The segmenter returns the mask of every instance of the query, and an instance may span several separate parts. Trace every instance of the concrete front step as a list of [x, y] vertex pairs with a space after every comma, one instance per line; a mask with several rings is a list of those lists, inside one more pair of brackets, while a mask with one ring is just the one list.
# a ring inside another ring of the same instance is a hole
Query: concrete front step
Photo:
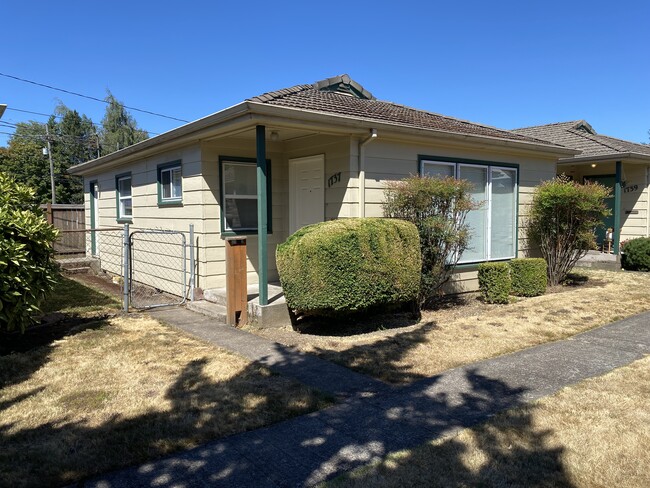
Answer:
[[222, 305], [205, 300], [200, 300], [196, 301], [187, 301], [187, 308], [191, 310], [202, 314], [203, 315], [214, 318], [221, 323], [226, 323], [226, 307]]
[[[259, 305], [259, 286], [255, 284], [247, 286], [248, 310], [249, 323], [254, 324], [260, 327], [280, 327], [292, 324], [289, 313], [281, 286], [274, 284], [269, 284], [268, 291], [268, 305], [264, 306]], [[223, 307], [225, 316], [225, 309], [227, 298], [226, 288], [204, 289], [203, 294], [204, 301]], [[201, 305], [206, 309], [210, 310], [209, 305]], [[195, 310], [201, 313], [201, 310]]]
[[88, 267], [77, 267], [73, 268], [65, 267], [67, 268], [63, 268], [64, 273], [67, 274], [88, 274], [92, 268]]

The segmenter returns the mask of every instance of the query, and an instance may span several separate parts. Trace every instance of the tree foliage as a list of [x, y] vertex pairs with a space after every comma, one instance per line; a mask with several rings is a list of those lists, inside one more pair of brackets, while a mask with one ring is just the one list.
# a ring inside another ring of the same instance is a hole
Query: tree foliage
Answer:
[[57, 272], [53, 257], [53, 244], [58, 232], [54, 227], [48, 224], [38, 206], [33, 189], [16, 182], [4, 173], [0, 173], [0, 329], [11, 330], [18, 328], [22, 330], [29, 324], [41, 301], [53, 287]]
[[529, 213], [527, 234], [530, 241], [538, 247], [548, 266], [548, 277], [549, 285], [556, 285], [563, 281], [579, 259], [585, 255], [587, 251], [596, 247], [594, 230], [603, 224], [603, 218], [611, 214], [605, 203], [605, 199], [610, 193], [609, 189], [597, 183], [580, 184], [563, 175], [545, 182], [535, 189]]
[[404, 180], [389, 183], [385, 190], [384, 212], [387, 217], [398, 218], [414, 223], [419, 232], [422, 261], [420, 296], [420, 306], [428, 306], [440, 297], [443, 285], [448, 281], [460, 257], [467, 247], [470, 237], [470, 230], [465, 221], [469, 211], [478, 207], [471, 199], [472, 184], [468, 181], [451, 178], [444, 178], [421, 176], [412, 176]]
[[48, 131], [52, 152], [56, 197], [57, 203], [83, 203], [82, 178], [70, 175], [68, 171], [71, 166], [105, 155], [148, 138], [147, 133], [137, 127], [137, 123], [120, 102], [110, 93], [106, 99], [108, 103], [103, 121], [104, 126], [100, 131], [90, 118], [60, 103], [46, 124], [32, 121], [18, 123], [15, 132], [10, 138], [6, 148], [0, 148], [0, 160], [1, 168], [18, 182], [33, 188], [38, 202], [43, 203], [51, 201], [50, 169], [48, 156], [43, 153], [46, 143]]
[[148, 133], [138, 127], [137, 123], [133, 117], [127, 112], [123, 104], [119, 101], [109, 92], [105, 100], [109, 103], [102, 121], [102, 129], [100, 133], [101, 143], [101, 156], [106, 155], [142, 141], [148, 139]]

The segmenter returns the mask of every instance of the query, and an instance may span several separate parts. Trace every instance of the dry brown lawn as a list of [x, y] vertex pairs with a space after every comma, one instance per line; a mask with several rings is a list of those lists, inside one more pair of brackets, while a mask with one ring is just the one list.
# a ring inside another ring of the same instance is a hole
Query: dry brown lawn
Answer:
[[379, 463], [363, 468], [334, 481], [329, 485], [338, 488], [395, 487], [453, 487], [468, 486], [505, 487], [603, 487], [638, 488], [650, 486], [650, 356], [603, 376], [585, 381], [526, 407], [510, 410], [475, 428], [463, 430], [456, 436], [431, 442], [415, 449], [392, 454]]
[[[621, 272], [617, 273], [593, 270], [579, 270], [588, 280], [583, 283], [558, 288], [543, 296], [531, 298], [521, 298], [507, 305], [486, 305], [473, 296], [465, 299], [463, 303], [449, 306], [441, 310], [424, 313], [420, 322], [414, 325], [396, 328], [394, 323], [382, 323], [382, 317], [369, 318], [365, 324], [354, 323], [353, 329], [375, 330], [369, 333], [352, 333], [344, 326], [337, 325], [335, 321], [318, 329], [316, 333], [297, 333], [289, 327], [282, 329], [265, 329], [255, 332], [277, 341], [323, 357], [358, 371], [389, 382], [402, 383], [434, 375], [444, 370], [551, 341], [559, 340], [631, 315], [650, 310], [650, 273]], [[384, 327], [393, 327], [385, 330], [376, 330]]]
[[190, 448], [211, 439], [256, 428], [324, 407], [328, 402], [313, 391], [291, 380], [274, 375], [265, 368], [160, 324], [146, 315], [97, 316], [84, 311], [85, 320], [76, 317], [73, 329], [47, 344], [21, 352], [0, 354], [0, 484], [13, 487], [62, 485], [129, 464], [139, 463], [176, 450]]

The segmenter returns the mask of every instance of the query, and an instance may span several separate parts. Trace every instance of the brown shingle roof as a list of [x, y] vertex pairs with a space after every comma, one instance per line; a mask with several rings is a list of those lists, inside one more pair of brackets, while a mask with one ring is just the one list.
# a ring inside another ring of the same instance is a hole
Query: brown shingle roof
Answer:
[[345, 75], [342, 75], [317, 82], [311, 85], [305, 84], [266, 93], [249, 99], [248, 101], [308, 111], [339, 115], [371, 121], [396, 124], [401, 126], [504, 139], [516, 141], [548, 144], [548, 141], [542, 140], [529, 136], [433, 113], [385, 101], [376, 100], [371, 93]]
[[597, 134], [593, 128], [584, 120], [580, 120], [522, 128], [512, 130], [516, 133], [548, 141], [583, 151], [575, 157], [583, 158], [587, 156], [600, 156], [630, 153], [636, 153], [650, 156], [650, 146]]

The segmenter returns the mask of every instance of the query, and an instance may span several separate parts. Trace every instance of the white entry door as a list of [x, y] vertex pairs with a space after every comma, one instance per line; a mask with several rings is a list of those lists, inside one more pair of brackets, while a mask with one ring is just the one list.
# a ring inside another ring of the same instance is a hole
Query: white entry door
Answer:
[[289, 160], [289, 173], [290, 187], [289, 191], [290, 219], [290, 229], [291, 233], [307, 225], [324, 221], [325, 213], [324, 172], [324, 155], [316, 155], [307, 157]]

